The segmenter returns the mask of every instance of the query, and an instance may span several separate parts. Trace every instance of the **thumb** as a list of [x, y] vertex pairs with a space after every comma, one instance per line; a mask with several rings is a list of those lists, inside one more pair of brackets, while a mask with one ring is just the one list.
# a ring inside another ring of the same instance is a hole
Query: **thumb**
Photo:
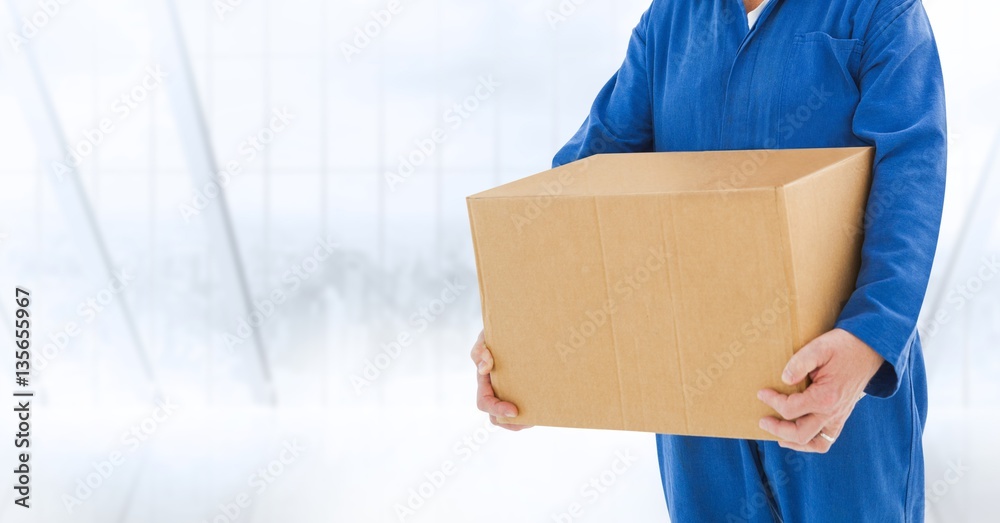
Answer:
[[782, 380], [785, 384], [792, 385], [799, 383], [806, 378], [809, 374], [829, 361], [830, 352], [827, 344], [822, 342], [820, 339], [816, 339], [807, 344], [794, 354], [787, 364], [782, 375]]

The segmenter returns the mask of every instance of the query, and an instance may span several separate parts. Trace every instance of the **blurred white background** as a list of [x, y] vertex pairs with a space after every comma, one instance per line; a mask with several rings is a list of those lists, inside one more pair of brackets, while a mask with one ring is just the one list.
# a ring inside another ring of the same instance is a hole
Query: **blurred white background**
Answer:
[[[385, 14], [389, 0], [178, 0], [174, 21], [161, 1], [14, 0], [0, 3], [4, 41], [0, 59], [0, 308], [7, 340], [15, 285], [31, 289], [34, 340], [33, 509], [14, 507], [10, 488], [0, 489], [0, 521], [74, 522], [551, 521], [575, 502], [584, 508], [577, 521], [667, 522], [652, 435], [539, 428], [516, 434], [496, 432], [475, 408], [473, 369], [467, 355], [482, 323], [464, 196], [543, 170], [581, 122], [595, 94], [620, 64], [630, 32], [649, 0], [487, 2], [480, 0], [398, 0], [397, 14]], [[1000, 383], [1000, 282], [992, 280], [991, 261], [998, 253], [1000, 73], [996, 27], [1000, 6], [985, 0], [926, 0], [945, 68], [951, 133], [947, 203], [939, 254], [922, 324], [931, 382], [931, 412], [926, 436], [928, 520], [939, 522], [995, 522], [1000, 481]], [[238, 167], [225, 189], [226, 206], [203, 187], [208, 172]], [[624, 474], [606, 473], [621, 452], [636, 457]], [[447, 137], [427, 155], [415, 153], [437, 129]], [[3, 469], [14, 467], [12, 447], [0, 448]], [[10, 412], [0, 417], [2, 434], [15, 432]], [[436, 302], [449, 287], [459, 295], [453, 303]], [[593, 478], [606, 480], [603, 491], [583, 488]], [[413, 341], [397, 350], [391, 343], [403, 333]], [[411, 175], [400, 157], [420, 158]], [[109, 272], [125, 271], [124, 284], [113, 282]], [[0, 393], [9, 398], [10, 379], [3, 378]], [[386, 172], [407, 175], [390, 185]], [[247, 300], [261, 312], [248, 319]]]

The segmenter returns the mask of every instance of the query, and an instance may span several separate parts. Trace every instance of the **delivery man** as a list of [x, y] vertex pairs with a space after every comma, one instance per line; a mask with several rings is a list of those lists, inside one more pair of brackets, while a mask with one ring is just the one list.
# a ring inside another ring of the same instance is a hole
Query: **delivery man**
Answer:
[[[761, 419], [760, 426], [781, 442], [656, 435], [661, 476], [670, 516], [675, 523], [754, 522], [923, 522], [924, 470], [921, 441], [927, 408], [925, 369], [916, 325], [936, 248], [945, 184], [946, 148], [945, 99], [939, 57], [929, 21], [919, 0], [655, 0], [633, 31], [624, 64], [599, 93], [583, 126], [554, 158], [557, 166], [599, 153], [875, 146], [874, 177], [866, 213], [861, 267], [856, 288], [832, 329], [801, 348], [789, 361], [780, 378], [789, 385], [813, 378], [806, 391], [786, 396], [772, 390], [759, 391], [758, 398], [782, 416]], [[516, 406], [495, 397], [488, 377], [493, 361], [481, 335], [471, 354], [478, 367], [478, 407], [496, 419], [516, 415]]]

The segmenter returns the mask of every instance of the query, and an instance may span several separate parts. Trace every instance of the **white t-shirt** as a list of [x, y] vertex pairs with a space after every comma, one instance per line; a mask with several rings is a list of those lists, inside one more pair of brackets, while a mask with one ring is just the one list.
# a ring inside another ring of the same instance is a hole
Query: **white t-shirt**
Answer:
[[770, 0], [764, 0], [759, 6], [747, 14], [749, 28], [752, 29], [756, 23], [764, 7], [768, 4]]

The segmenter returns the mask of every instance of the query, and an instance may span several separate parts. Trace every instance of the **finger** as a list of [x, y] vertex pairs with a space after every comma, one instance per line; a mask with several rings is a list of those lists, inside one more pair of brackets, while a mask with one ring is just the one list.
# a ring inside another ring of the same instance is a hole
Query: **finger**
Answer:
[[486, 346], [483, 333], [481, 332], [471, 352], [471, 357], [473, 361], [477, 366], [477, 370], [480, 375], [488, 374], [492, 370], [494, 363], [492, 355], [488, 348]]
[[766, 417], [761, 419], [759, 424], [760, 428], [772, 434], [781, 440], [801, 445], [807, 445], [817, 436], [827, 420], [819, 416], [810, 414], [792, 421], [779, 419], [774, 417]]
[[833, 444], [818, 436], [805, 445], [803, 445], [786, 441], [779, 441], [778, 445], [784, 448], [807, 453], [825, 454], [831, 449]]
[[495, 396], [491, 383], [490, 376], [487, 374], [478, 376], [477, 405], [478, 409], [491, 415], [500, 418], [512, 418], [517, 416], [518, 410], [516, 406], [511, 403], [502, 401]]
[[806, 445], [799, 445], [791, 442], [779, 441], [778, 443], [780, 447], [806, 453], [814, 453], [823, 454], [829, 451], [831, 447], [829, 443], [818, 438]]
[[491, 415], [489, 418], [491, 423], [496, 426], [512, 431], [518, 431], [534, 427], [529, 425], [506, 424], [499, 421], [496, 417]]
[[805, 379], [809, 374], [829, 361], [831, 354], [830, 346], [823, 340], [817, 339], [807, 344], [794, 354], [787, 364], [782, 374], [782, 381], [790, 386], [798, 383]]
[[789, 395], [783, 394], [772, 389], [764, 389], [758, 392], [758, 398], [777, 412], [783, 418], [787, 420], [793, 420], [809, 414], [820, 413], [824, 411], [825, 405], [820, 402], [816, 394], [816, 389], [822, 385], [814, 383], [802, 393], [794, 393]]
[[806, 446], [784, 441], [778, 441], [778, 445], [783, 448], [793, 450], [800, 452], [814, 452]]
[[[840, 437], [843, 427], [843, 423], [841, 422], [839, 423], [835, 421], [830, 421], [821, 428], [821, 432], [825, 434], [836, 441]], [[824, 439], [821, 436], [820, 439]]]
[[832, 442], [824, 438], [818, 433], [816, 437], [806, 444], [801, 444], [789, 441], [779, 441], [779, 446], [790, 449], [802, 452], [825, 454], [831, 450], [842, 431], [843, 423], [826, 425], [819, 431], [835, 440]]

